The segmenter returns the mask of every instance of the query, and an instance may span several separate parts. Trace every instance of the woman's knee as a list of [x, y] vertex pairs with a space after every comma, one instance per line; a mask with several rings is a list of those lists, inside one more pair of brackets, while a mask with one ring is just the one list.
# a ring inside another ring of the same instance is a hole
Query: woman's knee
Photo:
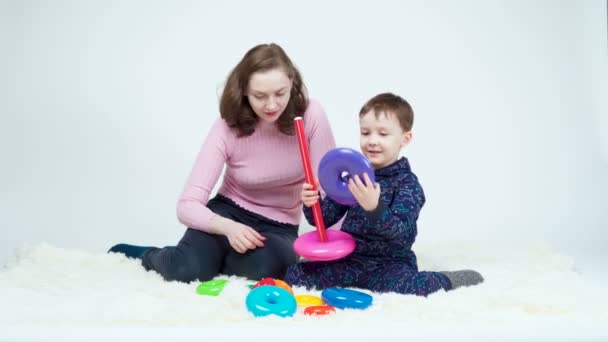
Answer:
[[246, 254], [241, 254], [234, 252], [229, 254], [226, 258], [222, 272], [228, 275], [233, 275], [245, 277], [249, 279], [256, 280], [268, 277], [280, 279], [284, 278], [288, 267], [296, 262], [296, 257], [290, 258], [281, 257], [276, 255], [269, 250], [261, 250], [252, 251]]
[[144, 259], [144, 266], [149, 265], [148, 269], [153, 269], [162, 275], [165, 280], [172, 281], [176, 281], [188, 283], [192, 281], [199, 280], [203, 281], [212, 279], [218, 272], [218, 267], [214, 267], [209, 263], [205, 263], [199, 256], [194, 253], [184, 253], [175, 249], [162, 251], [155, 255], [146, 255]]
[[259, 280], [268, 277], [278, 279], [283, 279], [287, 268], [287, 266], [283, 265], [273, 265], [263, 264], [257, 266], [253, 268], [243, 270], [243, 276], [249, 279], [255, 280]]
[[209, 269], [206, 269], [202, 267], [197, 263], [190, 261], [176, 265], [165, 275], [164, 275], [167, 280], [174, 280], [187, 283], [194, 281], [205, 281], [213, 279], [217, 274], [217, 272], [214, 272]]
[[260, 263], [252, 264], [246, 263], [233, 265], [231, 273], [235, 275], [245, 277], [252, 280], [259, 280], [267, 277], [279, 279], [283, 279], [287, 270], [288, 265], [278, 262], [268, 262], [264, 263]]

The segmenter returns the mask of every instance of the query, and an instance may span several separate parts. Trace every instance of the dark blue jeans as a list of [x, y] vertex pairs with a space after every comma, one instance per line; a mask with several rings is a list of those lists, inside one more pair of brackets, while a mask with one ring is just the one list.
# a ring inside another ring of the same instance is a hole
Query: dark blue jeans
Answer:
[[265, 277], [283, 278], [288, 267], [298, 260], [292, 246], [298, 235], [298, 226], [274, 221], [262, 216], [246, 210], [240, 207], [230, 199], [221, 195], [218, 195], [208, 202], [207, 207], [215, 213], [222, 216], [251, 227], [265, 237], [264, 247], [251, 250], [245, 253], [239, 253], [232, 249], [226, 237], [222, 235], [215, 235], [189, 228], [176, 246], [149, 249], [142, 257], [142, 264], [148, 270], [153, 270], [159, 273], [167, 280], [175, 280], [183, 282], [190, 282], [195, 280], [204, 281], [209, 280], [220, 274], [240, 276], [254, 280], [258, 280]]

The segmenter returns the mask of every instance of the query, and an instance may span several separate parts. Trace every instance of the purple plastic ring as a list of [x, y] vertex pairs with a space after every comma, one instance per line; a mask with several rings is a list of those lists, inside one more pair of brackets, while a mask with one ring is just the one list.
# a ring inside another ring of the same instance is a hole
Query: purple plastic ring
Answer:
[[371, 181], [375, 182], [374, 170], [371, 164], [364, 155], [357, 151], [349, 148], [335, 148], [326, 153], [320, 161], [318, 174], [320, 184], [324, 191], [335, 201], [341, 204], [348, 205], [353, 205], [357, 203], [356, 200], [348, 188], [348, 180], [357, 174], [364, 182], [363, 173], [367, 173]]

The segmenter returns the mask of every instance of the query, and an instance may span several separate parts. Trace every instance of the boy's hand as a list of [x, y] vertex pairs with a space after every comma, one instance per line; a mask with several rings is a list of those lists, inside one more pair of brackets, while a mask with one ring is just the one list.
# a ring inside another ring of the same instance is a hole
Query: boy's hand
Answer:
[[311, 184], [307, 183], [303, 183], [303, 185], [301, 195], [301, 199], [304, 204], [306, 207], [310, 207], [314, 205], [319, 199], [319, 190], [318, 192], [319, 187], [320, 187], [318, 179], [316, 181], [316, 188], [317, 190], [313, 190], [313, 186]]
[[357, 174], [349, 180], [348, 188], [362, 208], [367, 211], [371, 211], [377, 208], [379, 200], [380, 194], [380, 187], [379, 183], [373, 184], [367, 173], [363, 173], [365, 184]]

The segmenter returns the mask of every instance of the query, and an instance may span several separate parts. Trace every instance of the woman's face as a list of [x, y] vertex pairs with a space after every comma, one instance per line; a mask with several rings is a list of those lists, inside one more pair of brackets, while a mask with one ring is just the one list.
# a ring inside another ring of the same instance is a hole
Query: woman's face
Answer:
[[285, 109], [290, 99], [292, 82], [285, 73], [279, 68], [257, 72], [251, 75], [246, 94], [251, 107], [261, 120], [272, 123], [276, 121]]

